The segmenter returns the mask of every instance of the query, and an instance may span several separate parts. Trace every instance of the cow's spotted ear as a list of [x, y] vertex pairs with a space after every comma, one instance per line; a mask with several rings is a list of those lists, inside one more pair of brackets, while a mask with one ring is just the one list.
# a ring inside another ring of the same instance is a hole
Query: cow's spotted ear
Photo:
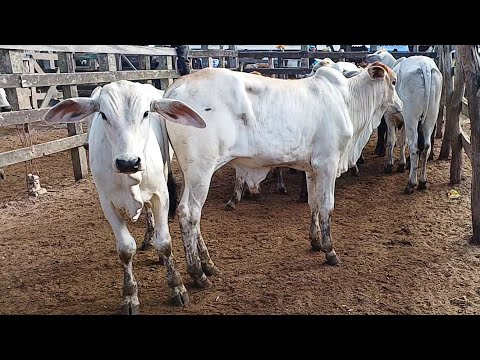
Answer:
[[93, 99], [85, 97], [72, 98], [64, 100], [57, 104], [53, 107], [44, 115], [43, 119], [48, 122], [69, 123], [79, 121], [98, 110], [97, 109], [97, 103]]
[[152, 100], [151, 105], [151, 110], [158, 113], [168, 120], [175, 123], [200, 128], [205, 128], [206, 124], [202, 117], [193, 109], [186, 104], [180, 101], [171, 99], [162, 98], [157, 100]]
[[371, 79], [375, 79], [384, 78], [386, 72], [385, 68], [379, 65], [374, 65], [377, 63], [375, 63], [373, 64], [367, 68], [368, 73]]

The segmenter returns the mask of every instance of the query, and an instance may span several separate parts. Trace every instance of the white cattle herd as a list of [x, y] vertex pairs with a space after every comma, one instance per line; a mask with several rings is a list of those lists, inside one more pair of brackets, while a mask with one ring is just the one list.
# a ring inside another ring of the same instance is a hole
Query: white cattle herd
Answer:
[[[357, 69], [355, 65], [325, 64], [303, 79], [291, 80], [277, 79], [219, 68], [206, 68], [177, 79], [164, 93], [150, 85], [123, 81], [114, 82], [96, 89], [89, 98], [82, 97], [63, 100], [48, 111], [44, 117], [47, 122], [73, 122], [92, 117], [89, 135], [89, 154], [90, 166], [104, 215], [112, 227], [124, 273], [122, 314], [136, 314], [139, 308], [137, 285], [133, 272], [133, 258], [136, 252], [136, 243], [126, 226], [125, 216], [136, 222], [144, 206], [155, 229], [146, 237], [144, 248], [152, 240], [166, 269], [172, 304], [179, 306], [187, 305], [189, 298], [180, 273], [176, 270], [168, 224], [168, 215], [174, 215], [176, 200], [170, 164], [174, 149], [183, 177], [181, 196], [176, 212], [179, 218], [188, 271], [196, 286], [204, 288], [212, 284], [208, 278], [219, 271], [212, 261], [200, 230], [201, 214], [214, 172], [227, 164], [235, 168], [237, 176], [235, 187], [238, 203], [244, 183], [252, 193], [258, 193], [259, 185], [272, 168], [287, 167], [306, 172], [308, 199], [311, 215], [310, 236], [312, 250], [325, 252], [327, 264], [335, 265], [341, 262], [334, 249], [330, 231], [336, 178], [356, 165], [363, 149], [385, 113], [389, 127], [388, 150], [388, 164], [393, 164], [392, 151], [395, 139], [394, 119], [403, 118], [406, 138], [412, 158], [408, 192], [417, 184], [416, 170], [419, 150], [423, 161], [418, 188], [423, 189], [426, 184], [426, 159], [428, 155], [430, 134], [437, 116], [442, 78], [432, 59], [417, 56], [397, 61], [385, 51], [379, 51], [366, 59], [369, 64], [365, 69]], [[406, 164], [403, 152], [399, 166]], [[348, 77], [348, 71], [355, 71], [355, 76]]]

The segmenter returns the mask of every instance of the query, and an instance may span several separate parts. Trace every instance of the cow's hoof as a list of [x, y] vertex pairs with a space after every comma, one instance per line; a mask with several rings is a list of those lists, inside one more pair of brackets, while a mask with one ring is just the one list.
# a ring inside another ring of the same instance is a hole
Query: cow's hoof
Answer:
[[182, 292], [184, 293], [178, 293], [173, 296], [170, 297], [170, 302], [173, 306], [178, 307], [186, 307], [189, 303], [189, 296], [187, 291]]
[[393, 170], [393, 165], [385, 165], [384, 168], [384, 173], [387, 174], [391, 174]]
[[419, 181], [419, 183], [417, 187], [418, 190], [426, 190], [427, 188], [427, 182], [425, 182]]
[[397, 172], [402, 173], [406, 172], [405, 171], [405, 164], [399, 164], [397, 170]]
[[405, 188], [405, 194], [409, 195], [413, 193], [414, 191], [415, 185], [412, 186], [409, 182]]
[[311, 247], [313, 251], [317, 252], [322, 251], [322, 250], [321, 246], [319, 242], [311, 241]]
[[336, 254], [334, 250], [331, 251], [326, 253], [326, 260], [327, 264], [331, 265], [336, 266], [340, 265], [341, 262], [339, 257]]
[[217, 266], [213, 265], [212, 267], [207, 267], [206, 265], [202, 264], [202, 269], [205, 274], [205, 275], [210, 276], [215, 276], [220, 274], [221, 273]]
[[285, 187], [279, 187], [281, 188], [277, 188], [277, 192], [281, 194], [287, 194], [287, 191]]
[[132, 304], [131, 302], [127, 302], [129, 303], [122, 304], [120, 312], [121, 315], [137, 315], [140, 313], [139, 310], [139, 304]]
[[227, 211], [232, 211], [236, 209], [236, 205], [231, 201], [229, 201], [225, 206], [224, 210]]
[[194, 279], [194, 286], [201, 289], [205, 289], [210, 287], [211, 285], [212, 287], [212, 282], [207, 278], [205, 276], [205, 280], [200, 279], [198, 278]]

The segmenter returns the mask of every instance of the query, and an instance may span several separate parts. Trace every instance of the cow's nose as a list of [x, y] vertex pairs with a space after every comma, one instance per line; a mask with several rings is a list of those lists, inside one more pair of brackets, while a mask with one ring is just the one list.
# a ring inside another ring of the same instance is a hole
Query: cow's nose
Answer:
[[12, 106], [4, 106], [0, 108], [1, 109], [0, 111], [3, 112], [10, 112], [12, 110], [11, 107]]
[[119, 172], [124, 173], [135, 173], [140, 170], [139, 169], [141, 164], [141, 160], [139, 156], [135, 159], [126, 160], [122, 159], [117, 159], [115, 163], [117, 168]]

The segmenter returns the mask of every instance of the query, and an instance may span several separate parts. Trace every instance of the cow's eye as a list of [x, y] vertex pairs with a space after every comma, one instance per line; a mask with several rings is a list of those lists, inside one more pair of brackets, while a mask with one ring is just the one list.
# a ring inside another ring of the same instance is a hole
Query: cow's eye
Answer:
[[100, 112], [101, 116], [103, 120], [107, 120], [106, 115], [102, 112]]
[[147, 118], [149, 114], [149, 113], [150, 112], [146, 111], [143, 116], [145, 118]]
[[392, 82], [392, 86], [393, 84], [395, 87], [396, 83], [396, 80], [393, 80]]

